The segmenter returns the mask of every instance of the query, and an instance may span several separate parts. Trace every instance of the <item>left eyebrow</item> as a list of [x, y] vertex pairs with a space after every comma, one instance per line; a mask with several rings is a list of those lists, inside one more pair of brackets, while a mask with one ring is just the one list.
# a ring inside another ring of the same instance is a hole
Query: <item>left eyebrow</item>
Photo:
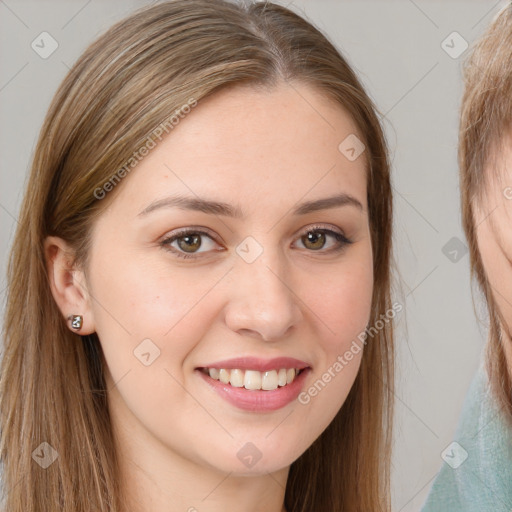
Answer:
[[[139, 213], [137, 217], [143, 217], [156, 210], [163, 208], [169, 208], [176, 207], [185, 210], [189, 210], [198, 211], [209, 214], [226, 216], [241, 219], [244, 215], [240, 207], [234, 207], [226, 203], [199, 198], [183, 196], [172, 196], [155, 201], [150, 204]], [[359, 200], [348, 194], [342, 193], [337, 195], [306, 202], [302, 203], [292, 211], [292, 215], [304, 215], [316, 211], [341, 207], [346, 206], [352, 206], [362, 211], [365, 210]]]
[[343, 193], [333, 196], [303, 203], [296, 208], [293, 212], [294, 215], [302, 215], [319, 210], [330, 209], [345, 206], [353, 206], [362, 211], [365, 210], [364, 209], [360, 201], [354, 197], [348, 194]]

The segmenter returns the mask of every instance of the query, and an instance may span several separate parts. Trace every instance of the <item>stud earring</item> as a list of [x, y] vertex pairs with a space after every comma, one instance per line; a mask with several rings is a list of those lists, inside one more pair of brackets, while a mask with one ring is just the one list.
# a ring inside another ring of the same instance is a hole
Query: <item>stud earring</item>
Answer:
[[71, 321], [71, 327], [76, 330], [78, 331], [82, 328], [83, 322], [83, 316], [81, 315], [70, 315], [67, 319]]

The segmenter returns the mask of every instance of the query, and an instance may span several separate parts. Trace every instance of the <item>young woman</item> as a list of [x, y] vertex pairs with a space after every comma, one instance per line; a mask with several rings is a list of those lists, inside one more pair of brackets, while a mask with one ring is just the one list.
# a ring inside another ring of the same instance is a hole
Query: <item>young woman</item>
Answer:
[[512, 277], [511, 265], [512, 245], [512, 233], [510, 226], [512, 211], [512, 5], [508, 4], [498, 15], [475, 45], [465, 69], [465, 89], [462, 103], [459, 136], [459, 160], [461, 187], [462, 220], [470, 251], [472, 275], [476, 277], [487, 306], [489, 325], [486, 360], [475, 376], [465, 402], [454, 442], [443, 453], [445, 463], [435, 480], [422, 512], [479, 512], [483, 511], [510, 512], [512, 505]]
[[268, 2], [243, 5], [217, 0], [177, 0], [146, 7], [113, 26], [84, 52], [58, 90], [41, 130], [8, 269], [9, 287], [1, 374], [1, 443], [6, 511], [122, 512], [205, 511], [388, 511], [393, 375], [393, 317], [402, 307], [390, 301], [392, 201], [386, 143], [373, 105], [346, 61], [318, 29], [289, 10]]

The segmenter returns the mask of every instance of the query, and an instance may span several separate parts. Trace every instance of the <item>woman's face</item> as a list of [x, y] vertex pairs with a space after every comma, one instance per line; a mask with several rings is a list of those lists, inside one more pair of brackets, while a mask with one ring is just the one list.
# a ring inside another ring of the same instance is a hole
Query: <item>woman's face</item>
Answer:
[[[512, 232], [510, 228], [512, 219], [512, 132], [504, 136], [503, 148], [499, 153], [493, 154], [485, 170], [485, 174], [488, 178], [485, 195], [479, 204], [475, 203], [475, 211], [474, 220], [476, 228], [477, 241], [485, 273], [491, 286], [493, 297], [503, 317], [508, 331], [512, 333]], [[512, 350], [511, 341], [509, 338], [503, 345], [508, 363], [509, 371], [512, 376]]]
[[[107, 363], [106, 375], [112, 419], [124, 450], [140, 461], [173, 459], [226, 473], [263, 474], [290, 466], [315, 440], [339, 412], [358, 372], [363, 352], [354, 350], [345, 355], [369, 321], [373, 283], [364, 153], [355, 159], [360, 148], [354, 145], [355, 124], [344, 110], [305, 85], [281, 85], [269, 93], [247, 88], [226, 89], [201, 102], [123, 179], [111, 204], [94, 225], [87, 281], [92, 317]], [[294, 368], [308, 367], [289, 384]], [[205, 374], [203, 368], [212, 368], [213, 379]]]

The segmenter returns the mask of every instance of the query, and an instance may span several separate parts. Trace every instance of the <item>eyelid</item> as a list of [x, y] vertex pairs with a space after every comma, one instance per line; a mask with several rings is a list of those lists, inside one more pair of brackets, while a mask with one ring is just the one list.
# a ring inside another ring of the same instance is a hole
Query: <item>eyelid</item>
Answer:
[[168, 240], [172, 238], [177, 238], [185, 235], [190, 233], [194, 233], [205, 234], [214, 240], [221, 237], [218, 237], [211, 229], [200, 226], [196, 226], [193, 225], [178, 229], [169, 234], [165, 235], [163, 241]]
[[326, 230], [333, 231], [343, 236], [345, 236], [345, 235], [341, 229], [334, 225], [330, 224], [312, 224], [303, 229], [302, 229], [298, 232], [298, 236], [302, 236], [307, 233], [311, 231], [317, 231]]

